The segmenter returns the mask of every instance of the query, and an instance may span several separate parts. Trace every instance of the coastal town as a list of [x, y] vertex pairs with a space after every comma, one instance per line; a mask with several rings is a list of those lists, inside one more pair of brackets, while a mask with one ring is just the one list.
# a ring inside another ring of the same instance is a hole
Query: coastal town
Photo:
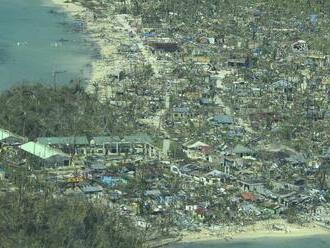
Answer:
[[[217, 4], [224, 1], [197, 1], [200, 7], [193, 6], [190, 1], [133, 1], [79, 0], [73, 1], [55, 0], [56, 10], [71, 13], [79, 25], [77, 32], [86, 33], [97, 46], [91, 77], [73, 81], [72, 85], [78, 90], [85, 84], [84, 91], [91, 97], [90, 118], [99, 121], [99, 126], [82, 132], [83, 121], [77, 117], [72, 122], [73, 132], [64, 131], [65, 124], [54, 125], [57, 131], [38, 131], [26, 124], [24, 116], [22, 129], [9, 126], [10, 122], [0, 122], [0, 175], [1, 195], [20, 192], [25, 186], [20, 183], [22, 179], [33, 186], [35, 195], [45, 190], [40, 186], [46, 184], [54, 198], [84, 198], [129, 219], [134, 226], [145, 234], [144, 247], [161, 247], [178, 242], [205, 239], [234, 239], [242, 234], [261, 233], [287, 235], [294, 233], [328, 234], [330, 229], [330, 79], [329, 12], [330, 5], [325, 1], [311, 1], [309, 10], [293, 14], [289, 1], [280, 1], [280, 6], [267, 4], [263, 1], [248, 1], [235, 6], [235, 1], [219, 11]], [[24, 92], [23, 97], [30, 97], [33, 110], [40, 108], [38, 96]]]

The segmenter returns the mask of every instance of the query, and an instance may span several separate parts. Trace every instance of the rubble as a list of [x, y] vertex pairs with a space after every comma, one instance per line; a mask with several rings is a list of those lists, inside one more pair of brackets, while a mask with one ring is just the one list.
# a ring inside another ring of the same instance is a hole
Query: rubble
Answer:
[[[317, 221], [328, 227], [330, 222], [329, 159], [330, 155], [329, 130], [329, 55], [305, 39], [309, 34], [298, 30], [297, 24], [291, 20], [277, 19], [266, 11], [248, 9], [220, 21], [222, 26], [218, 31], [211, 25], [201, 34], [196, 27], [184, 32], [184, 25], [178, 25], [177, 31], [168, 31], [169, 16], [155, 27], [146, 20], [138, 20], [138, 16], [118, 14], [111, 17], [101, 16], [87, 23], [87, 28], [100, 44], [102, 59], [96, 62], [93, 81], [87, 88], [88, 92], [94, 93], [99, 100], [117, 107], [128, 119], [118, 118], [118, 122], [132, 123], [132, 133], [94, 133], [89, 137], [77, 134], [70, 137], [39, 137], [36, 142], [23, 143], [27, 140], [0, 128], [1, 154], [5, 154], [8, 166], [18, 166], [32, 157], [26, 156], [16, 162], [10, 154], [23, 150], [47, 162], [46, 170], [55, 174], [63, 189], [75, 191], [76, 186], [86, 195], [95, 195], [108, 203], [124, 206], [122, 210], [139, 219], [140, 226], [145, 226], [151, 216], [161, 217], [168, 216], [173, 229], [197, 229], [201, 226], [214, 225], [219, 226], [229, 222], [240, 223], [250, 219], [256, 221], [280, 217], [289, 219], [293, 208], [295, 216], [308, 221]], [[305, 26], [309, 21], [315, 27], [321, 24], [321, 16], [312, 15], [299, 21]], [[67, 163], [60, 165], [49, 158], [67, 157]], [[274, 230], [285, 230], [285, 227], [274, 225]], [[22, 146], [16, 147], [14, 142], [21, 142]]]

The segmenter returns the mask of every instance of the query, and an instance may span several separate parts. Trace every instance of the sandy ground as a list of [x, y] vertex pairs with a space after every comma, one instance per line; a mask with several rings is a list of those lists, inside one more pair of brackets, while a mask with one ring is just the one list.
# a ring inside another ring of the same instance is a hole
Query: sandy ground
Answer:
[[[92, 61], [92, 71], [89, 84], [86, 89], [87, 92], [95, 92], [96, 89], [106, 95], [111, 93], [109, 89], [106, 89], [105, 84], [105, 79], [109, 73], [107, 66], [107, 64], [103, 59], [107, 58], [111, 52], [111, 47], [106, 45], [105, 44], [104, 40], [99, 37], [101, 30], [104, 32], [108, 25], [104, 23], [99, 22], [92, 19], [90, 14], [87, 9], [82, 6], [77, 2], [71, 3], [67, 3], [66, 0], [50, 0], [53, 4], [61, 8], [65, 11], [71, 15], [80, 17], [84, 21], [85, 25], [85, 32], [89, 33], [89, 35], [92, 40], [99, 48], [102, 59], [96, 59]], [[101, 85], [103, 81], [104, 85]]]
[[[285, 221], [279, 218], [278, 220], [260, 221], [253, 225], [247, 226], [237, 227], [233, 227], [227, 226], [220, 229], [213, 230], [205, 229], [200, 232], [187, 232], [183, 233], [182, 240], [179, 242], [194, 242], [198, 241], [221, 240], [252, 239], [270, 237], [280, 237], [291, 238], [305, 236], [319, 235], [330, 234], [329, 230], [321, 227], [316, 224], [309, 224], [305, 226], [294, 224], [290, 224]], [[281, 230], [274, 230], [274, 226]]]
[[89, 35], [94, 43], [98, 45], [100, 52], [100, 59], [97, 59], [92, 62], [92, 73], [89, 84], [86, 89], [86, 91], [92, 93], [97, 91], [99, 95], [99, 99], [102, 101], [110, 98], [113, 93], [113, 87], [111, 80], [113, 77], [118, 75], [120, 71], [129, 71], [137, 63], [134, 61], [130, 61], [125, 54], [118, 53], [118, 47], [124, 43], [136, 44], [140, 48], [139, 59], [139, 63], [146, 63], [151, 64], [156, 77], [159, 74], [160, 66], [156, 59], [149, 50], [144, 46], [142, 38], [138, 35], [131, 37], [129, 35], [130, 30], [134, 32], [135, 28], [130, 26], [130, 22], [134, 20], [131, 16], [122, 14], [120, 15], [114, 14], [112, 9], [105, 10], [109, 13], [107, 18], [101, 18], [93, 19], [89, 11], [77, 3], [66, 3], [65, 0], [50, 0], [56, 5], [63, 8], [64, 10], [73, 15], [79, 15], [83, 20], [86, 26], [86, 31]]

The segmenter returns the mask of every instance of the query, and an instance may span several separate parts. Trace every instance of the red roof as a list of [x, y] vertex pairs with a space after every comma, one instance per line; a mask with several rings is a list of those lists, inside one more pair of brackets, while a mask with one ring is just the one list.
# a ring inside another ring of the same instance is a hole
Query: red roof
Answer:
[[253, 193], [249, 192], [243, 192], [241, 195], [242, 199], [246, 201], [256, 201], [256, 197]]

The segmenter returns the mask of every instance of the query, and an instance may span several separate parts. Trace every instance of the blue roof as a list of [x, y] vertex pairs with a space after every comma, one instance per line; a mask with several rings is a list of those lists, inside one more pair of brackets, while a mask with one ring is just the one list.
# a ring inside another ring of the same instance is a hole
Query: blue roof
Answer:
[[194, 37], [188, 36], [184, 36], [182, 39], [185, 41], [193, 41], [194, 39]]
[[263, 12], [259, 10], [255, 10], [253, 13], [254, 16], [262, 16], [263, 14]]
[[292, 88], [291, 82], [290, 84], [287, 80], [279, 80], [275, 82], [274, 81], [273, 86], [276, 88]]
[[227, 136], [230, 137], [237, 137], [235, 136], [239, 137], [244, 135], [243, 134], [241, 131], [237, 130], [230, 130], [227, 132]]
[[215, 116], [214, 116], [212, 120], [218, 124], [233, 124], [234, 122], [234, 121], [233, 117], [226, 115], [217, 115]]
[[316, 14], [311, 14], [309, 17], [312, 24], [315, 25], [317, 23], [318, 17]]
[[209, 104], [209, 102], [210, 102], [208, 98], [201, 98], [200, 101], [201, 104]]
[[142, 35], [144, 35], [144, 37], [156, 37], [156, 33], [150, 32], [146, 32]]
[[153, 190], [146, 190], [144, 193], [145, 196], [160, 196], [161, 194], [160, 190], [155, 189]]
[[190, 111], [188, 107], [174, 107], [173, 110], [174, 112], [181, 113], [189, 113]]
[[262, 54], [262, 49], [260, 48], [255, 48], [251, 50], [253, 51], [252, 52], [259, 55]]
[[95, 162], [91, 164], [90, 167], [92, 170], [106, 170], [106, 166], [101, 162]]
[[108, 186], [113, 186], [117, 185], [121, 183], [126, 183], [126, 180], [122, 179], [123, 178], [119, 178], [108, 176], [103, 176], [101, 179], [101, 181], [105, 184], [110, 185]]

